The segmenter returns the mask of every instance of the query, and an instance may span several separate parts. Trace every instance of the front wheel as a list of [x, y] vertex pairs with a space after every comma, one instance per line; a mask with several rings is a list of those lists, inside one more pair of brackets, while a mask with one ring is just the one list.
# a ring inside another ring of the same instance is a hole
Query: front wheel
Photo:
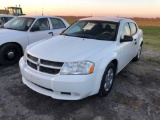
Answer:
[[7, 65], [5, 66], [16, 64], [14, 63], [18, 63], [19, 60], [22, 55], [22, 53], [20, 47], [15, 44], [11, 43], [7, 43], [9, 44], [5, 44], [0, 47], [0, 63], [3, 65]]
[[107, 67], [103, 75], [100, 87], [99, 93], [98, 94], [103, 97], [104, 96], [108, 95], [108, 94], [110, 91], [112, 87], [115, 75], [115, 71], [114, 64], [112, 63], [110, 63]]

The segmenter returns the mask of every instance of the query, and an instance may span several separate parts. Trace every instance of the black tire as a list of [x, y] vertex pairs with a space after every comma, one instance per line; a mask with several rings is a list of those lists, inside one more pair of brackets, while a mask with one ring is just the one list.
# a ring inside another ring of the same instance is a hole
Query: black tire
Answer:
[[[102, 97], [106, 96], [107, 95], [108, 95], [112, 88], [115, 76], [115, 68], [113, 63], [110, 63], [107, 67], [103, 75], [100, 87], [98, 95]], [[107, 77], [107, 76], [110, 77], [110, 80], [112, 77], [112, 81], [109, 80], [106, 81]], [[113, 75], [111, 76], [108, 76], [109, 73], [109, 71], [113, 73]], [[110, 84], [107, 84], [107, 82], [109, 82], [110, 81]], [[108, 87], [107, 89], [107, 85], [109, 85]]]
[[138, 51], [137, 55], [133, 58], [133, 61], [138, 61], [140, 58], [141, 53], [142, 49], [142, 44], [141, 44], [138, 50]]
[[12, 65], [18, 63], [19, 60], [22, 55], [21, 49], [18, 45], [11, 43], [7, 43], [9, 44], [5, 44], [0, 47], [0, 64], [7, 66]]

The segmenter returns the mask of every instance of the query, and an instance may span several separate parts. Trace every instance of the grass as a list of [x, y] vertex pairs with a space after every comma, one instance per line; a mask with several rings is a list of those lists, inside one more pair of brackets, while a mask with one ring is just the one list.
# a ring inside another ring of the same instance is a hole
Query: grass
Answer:
[[145, 26], [156, 27], [160, 27], [160, 21], [144, 21], [146, 20], [142, 21], [135, 20], [138, 25], [141, 26]]
[[160, 51], [160, 27], [154, 27], [140, 26], [140, 29], [142, 29], [144, 34], [144, 47], [148, 49], [151, 49]]

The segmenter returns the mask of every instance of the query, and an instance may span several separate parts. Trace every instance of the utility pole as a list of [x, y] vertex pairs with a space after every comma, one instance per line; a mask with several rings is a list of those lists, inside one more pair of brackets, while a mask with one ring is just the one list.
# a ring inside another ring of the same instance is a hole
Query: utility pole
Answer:
[[43, 7], [42, 9], [42, 17], [43, 15]]

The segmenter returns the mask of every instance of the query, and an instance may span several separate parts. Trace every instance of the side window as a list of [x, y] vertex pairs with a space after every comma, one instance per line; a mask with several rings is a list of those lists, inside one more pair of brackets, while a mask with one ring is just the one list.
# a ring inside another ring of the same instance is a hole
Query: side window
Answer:
[[14, 18], [12, 17], [8, 17], [7, 20], [8, 21]]
[[53, 28], [54, 29], [66, 28], [66, 27], [63, 22], [59, 19], [55, 18], [50, 18]]
[[7, 22], [6, 17], [1, 17], [1, 21], [3, 24]]
[[132, 35], [136, 34], [137, 30], [137, 28], [135, 24], [133, 23], [129, 23], [131, 30], [131, 35]]
[[30, 27], [34, 21], [34, 19], [28, 19], [27, 23], [25, 24], [29, 27]]
[[37, 20], [33, 27], [39, 27], [40, 31], [47, 30], [49, 30], [50, 29], [49, 22], [47, 18], [41, 18]]
[[129, 25], [128, 23], [125, 23], [122, 28], [121, 40], [122, 39], [124, 39], [124, 35], [130, 36], [131, 34], [130, 30]]

